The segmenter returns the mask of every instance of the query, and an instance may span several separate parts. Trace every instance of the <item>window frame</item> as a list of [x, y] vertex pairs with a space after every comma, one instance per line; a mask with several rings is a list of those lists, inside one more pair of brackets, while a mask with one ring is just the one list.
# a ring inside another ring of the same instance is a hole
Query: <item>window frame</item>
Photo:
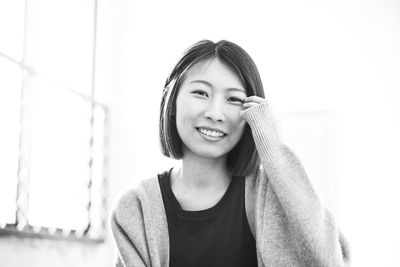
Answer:
[[[94, 100], [95, 85], [96, 63], [97, 28], [98, 0], [93, 0], [93, 44], [91, 88], [91, 95], [87, 96], [63, 85], [58, 83], [62, 88], [81, 97], [91, 105], [90, 129], [90, 157], [88, 165], [90, 173], [87, 185], [88, 193], [87, 213], [88, 219], [88, 223], [86, 229], [82, 231], [58, 228], [40, 227], [30, 225], [28, 220], [29, 198], [29, 189], [25, 188], [25, 184], [29, 184], [29, 168], [27, 172], [23, 170], [27, 155], [23, 152], [24, 146], [29, 146], [29, 140], [24, 129], [24, 117], [27, 117], [29, 112], [25, 110], [24, 95], [27, 89], [26, 83], [29, 78], [36, 76], [46, 79], [47, 81], [54, 82], [50, 77], [38, 72], [31, 66], [26, 63], [27, 34], [27, 17], [29, 13], [29, 1], [25, 0], [22, 59], [18, 60], [0, 51], [0, 57], [10, 62], [19, 66], [22, 74], [21, 93], [19, 141], [19, 154], [17, 176], [17, 186], [16, 199], [15, 222], [0, 225], [0, 236], [14, 236], [26, 238], [39, 238], [69, 240], [73, 241], [104, 242], [107, 227], [108, 183], [109, 133], [109, 109], [106, 105], [99, 103]], [[94, 229], [91, 219], [92, 206], [93, 158], [94, 127], [95, 119], [95, 108], [100, 108], [104, 114], [103, 127], [103, 140], [101, 140], [103, 151], [102, 165], [102, 170], [100, 182], [101, 194], [100, 206], [101, 214], [98, 228]]]

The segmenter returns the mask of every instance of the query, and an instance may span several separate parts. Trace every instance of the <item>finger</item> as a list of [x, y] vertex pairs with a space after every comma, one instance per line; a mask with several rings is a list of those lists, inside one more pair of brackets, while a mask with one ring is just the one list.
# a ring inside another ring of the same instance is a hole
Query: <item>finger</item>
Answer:
[[252, 107], [258, 106], [259, 104], [260, 103], [251, 102], [247, 102], [243, 104], [243, 109], [244, 110], [240, 111], [240, 116], [243, 117], [244, 112], [248, 109]]
[[251, 107], [259, 105], [259, 103], [251, 102], [246, 102], [243, 104], [243, 108], [246, 109], [251, 108]]
[[255, 96], [250, 96], [245, 98], [245, 100], [244, 98], [245, 102], [250, 102], [261, 103], [266, 102], [266, 99], [265, 99], [261, 97], [257, 96], [253, 95]]

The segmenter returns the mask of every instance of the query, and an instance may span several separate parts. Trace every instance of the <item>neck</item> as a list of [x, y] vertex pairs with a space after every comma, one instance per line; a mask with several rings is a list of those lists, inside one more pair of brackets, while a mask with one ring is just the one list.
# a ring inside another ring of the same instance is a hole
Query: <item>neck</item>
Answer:
[[184, 187], [189, 188], [194, 190], [225, 189], [229, 185], [231, 178], [230, 174], [226, 166], [226, 156], [219, 158], [205, 158], [193, 157], [189, 154], [184, 156], [179, 167], [173, 171], [173, 175], [175, 178], [175, 182], [181, 183]]

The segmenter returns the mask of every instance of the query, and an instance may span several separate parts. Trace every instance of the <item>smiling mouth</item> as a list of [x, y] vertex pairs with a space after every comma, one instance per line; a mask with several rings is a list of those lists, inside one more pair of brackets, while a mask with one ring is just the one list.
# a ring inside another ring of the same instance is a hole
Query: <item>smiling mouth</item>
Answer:
[[196, 130], [200, 132], [202, 134], [210, 137], [219, 138], [226, 136], [227, 134], [221, 131], [209, 129], [200, 127], [196, 127]]

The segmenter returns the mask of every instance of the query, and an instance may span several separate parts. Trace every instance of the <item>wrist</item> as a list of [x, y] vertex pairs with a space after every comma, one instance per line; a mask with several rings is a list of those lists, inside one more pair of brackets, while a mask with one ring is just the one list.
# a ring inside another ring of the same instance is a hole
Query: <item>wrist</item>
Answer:
[[243, 117], [247, 122], [251, 129], [253, 137], [257, 147], [258, 152], [261, 154], [271, 155], [276, 153], [279, 149], [281, 145], [280, 137], [279, 133], [273, 114], [270, 104], [268, 102], [264, 102], [248, 109], [243, 112]]

